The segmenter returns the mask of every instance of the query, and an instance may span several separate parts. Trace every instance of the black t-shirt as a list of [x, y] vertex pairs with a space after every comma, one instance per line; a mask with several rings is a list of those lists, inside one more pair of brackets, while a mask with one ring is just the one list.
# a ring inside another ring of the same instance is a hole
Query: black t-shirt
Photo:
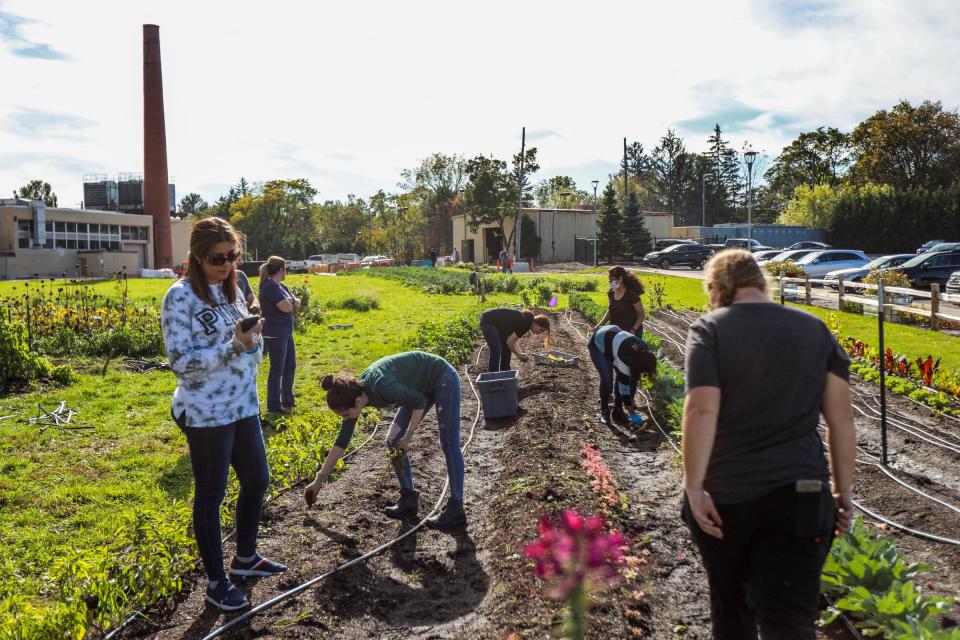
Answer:
[[635, 291], [628, 288], [620, 300], [615, 299], [613, 290], [608, 291], [609, 322], [626, 331], [631, 331], [636, 323], [639, 315], [633, 305], [640, 301], [639, 295]]
[[500, 334], [502, 340], [505, 341], [511, 334], [515, 333], [519, 339], [531, 329], [532, 320], [524, 315], [521, 311], [509, 308], [494, 308], [483, 312], [480, 319], [481, 324], [489, 324], [495, 326]]
[[757, 497], [799, 479], [829, 480], [828, 469], [817, 427], [828, 371], [849, 380], [849, 358], [823, 323], [817, 318], [805, 312], [770, 303], [729, 305], [704, 315], [690, 327], [687, 338], [686, 387], [713, 386], [721, 389], [721, 401], [715, 440], [703, 486], [717, 503], [738, 503]]

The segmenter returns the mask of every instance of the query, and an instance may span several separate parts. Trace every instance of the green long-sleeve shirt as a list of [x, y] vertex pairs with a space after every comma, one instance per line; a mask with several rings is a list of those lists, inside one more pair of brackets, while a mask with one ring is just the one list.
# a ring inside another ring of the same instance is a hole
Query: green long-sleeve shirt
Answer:
[[[436, 355], [420, 351], [410, 351], [384, 357], [374, 362], [358, 376], [363, 382], [370, 406], [380, 408], [397, 405], [415, 410], [425, 409], [428, 403], [426, 393], [433, 388], [450, 365], [442, 358]], [[351, 442], [357, 419], [346, 419], [342, 421], [335, 445], [345, 449]]]

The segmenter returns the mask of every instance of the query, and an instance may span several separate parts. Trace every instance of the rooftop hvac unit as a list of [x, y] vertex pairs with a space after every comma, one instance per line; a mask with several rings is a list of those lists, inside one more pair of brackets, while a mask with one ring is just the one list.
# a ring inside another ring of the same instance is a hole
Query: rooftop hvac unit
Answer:
[[119, 210], [127, 212], [142, 212], [144, 208], [143, 181], [142, 174], [128, 173], [120, 173], [118, 183], [118, 206]]

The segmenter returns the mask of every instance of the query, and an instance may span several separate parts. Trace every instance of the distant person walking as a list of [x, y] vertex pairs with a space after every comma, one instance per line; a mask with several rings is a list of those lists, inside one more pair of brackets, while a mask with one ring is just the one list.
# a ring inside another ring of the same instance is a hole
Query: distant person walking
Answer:
[[521, 311], [510, 308], [495, 308], [484, 311], [480, 318], [480, 329], [486, 341], [490, 354], [488, 364], [488, 371], [493, 372], [511, 370], [511, 354], [515, 354], [525, 363], [529, 357], [520, 351], [518, 342], [528, 331], [536, 335], [550, 331], [549, 318], [545, 315], [535, 315], [531, 310], [525, 309]]
[[499, 255], [499, 259], [501, 267], [501, 271], [505, 273], [512, 273], [512, 268], [511, 268], [509, 252], [506, 248], [503, 248]]
[[459, 264], [461, 261], [461, 255], [459, 251], [456, 247], [454, 247], [452, 253], [451, 257], [454, 264]]
[[287, 263], [282, 257], [270, 256], [260, 268], [259, 302], [265, 322], [263, 327], [264, 343], [270, 363], [267, 385], [267, 410], [275, 413], [290, 414], [295, 403], [293, 388], [296, 369], [296, 350], [293, 337], [295, 313], [299, 310], [301, 303], [283, 283], [287, 273]]
[[393, 451], [391, 460], [401, 488], [400, 500], [384, 509], [385, 515], [396, 520], [417, 516], [419, 504], [419, 494], [414, 485], [412, 469], [407, 451], [415, 431], [431, 408], [436, 405], [440, 444], [444, 455], [450, 488], [450, 497], [442, 513], [426, 520], [426, 527], [444, 531], [467, 524], [463, 503], [464, 463], [460, 445], [460, 380], [456, 371], [444, 358], [421, 351], [411, 351], [381, 358], [372, 364], [357, 377], [325, 375], [320, 384], [327, 393], [327, 405], [343, 419], [337, 438], [314, 481], [304, 489], [304, 500], [312, 506], [322, 484], [328, 479], [337, 462], [349, 446], [359, 414], [367, 406], [382, 408], [394, 405], [400, 406], [387, 435], [387, 445]]
[[431, 262], [431, 266], [435, 269], [439, 254], [437, 247], [432, 247], [429, 252], [429, 257]]
[[[683, 455], [685, 494], [682, 515], [701, 554], [709, 578], [713, 638], [756, 639], [758, 626], [762, 638], [814, 640], [818, 609], [821, 571], [835, 532], [849, 530], [852, 512], [851, 487], [856, 445], [849, 389], [849, 359], [822, 321], [806, 312], [770, 303], [762, 271], [748, 251], [734, 248], [718, 254], [708, 262], [704, 283], [713, 310], [695, 321], [687, 333], [686, 394], [683, 415]], [[817, 428], [821, 412], [827, 421], [831, 463], [829, 470]]]
[[170, 287], [162, 300], [161, 325], [169, 361], [177, 380], [171, 412], [176, 423], [186, 437], [194, 479], [193, 529], [208, 581], [206, 600], [224, 610], [234, 610], [249, 606], [248, 598], [233, 585], [224, 568], [221, 534], [220, 509], [225, 496], [229, 467], [233, 467], [240, 484], [235, 517], [236, 553], [228, 571], [235, 576], [268, 576], [285, 571], [286, 567], [257, 555], [257, 532], [270, 476], [259, 417], [256, 373], [263, 356], [260, 341], [262, 321], [244, 332], [240, 324], [248, 309], [238, 285], [234, 263], [239, 257], [240, 237], [229, 223], [213, 216], [196, 222], [191, 231], [187, 274]]
[[608, 323], [616, 326], [638, 337], [642, 337], [645, 317], [644, 309], [640, 297], [644, 292], [644, 287], [641, 281], [633, 274], [621, 266], [614, 266], [608, 270], [609, 289], [607, 293], [608, 297], [608, 307], [604, 316], [597, 324], [589, 327], [593, 330]]

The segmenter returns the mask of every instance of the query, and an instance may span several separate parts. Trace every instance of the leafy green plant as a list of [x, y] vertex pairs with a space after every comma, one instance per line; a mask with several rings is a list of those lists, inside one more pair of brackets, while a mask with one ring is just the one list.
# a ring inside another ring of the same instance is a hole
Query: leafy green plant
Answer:
[[322, 324], [325, 313], [313, 296], [308, 281], [305, 277], [302, 282], [289, 285], [290, 292], [300, 300], [301, 304], [300, 308], [296, 313], [294, 317], [294, 330], [299, 333], [304, 333], [310, 324]]
[[[26, 383], [36, 379], [50, 376], [52, 372], [51, 364], [44, 358], [32, 352], [28, 345], [25, 327], [20, 323], [12, 319], [9, 311], [0, 311], [0, 390], [6, 389], [12, 386]], [[64, 377], [61, 371], [58, 377]]]
[[589, 321], [594, 324], [598, 323], [602, 318], [606, 312], [606, 308], [600, 305], [587, 295], [578, 293], [576, 294], [571, 294], [568, 299], [568, 304], [571, 309], [580, 312]]
[[764, 270], [768, 275], [778, 277], [803, 277], [805, 273], [802, 266], [792, 260], [774, 260], [765, 262]]
[[542, 307], [548, 304], [553, 295], [553, 290], [548, 282], [540, 282], [531, 287], [523, 289], [520, 294], [521, 299], [526, 306], [537, 306]]
[[328, 309], [341, 309], [361, 312], [365, 312], [381, 308], [378, 299], [372, 296], [366, 295], [351, 295], [343, 298], [328, 301], [326, 305]]
[[484, 308], [477, 306], [452, 321], [433, 321], [422, 324], [413, 336], [403, 343], [404, 348], [411, 350], [421, 350], [436, 354], [442, 357], [452, 364], [458, 364], [468, 361], [474, 349], [475, 343], [479, 335], [479, 316]]

